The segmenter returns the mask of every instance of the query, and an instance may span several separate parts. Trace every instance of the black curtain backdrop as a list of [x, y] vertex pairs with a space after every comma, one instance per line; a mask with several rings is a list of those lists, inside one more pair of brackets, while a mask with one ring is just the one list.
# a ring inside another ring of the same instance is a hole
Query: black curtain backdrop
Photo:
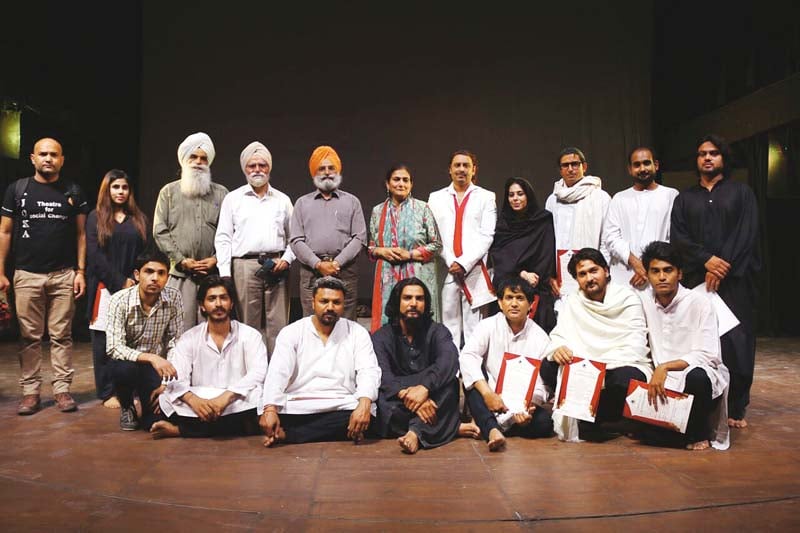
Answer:
[[[306, 163], [315, 145], [331, 144], [343, 160], [344, 188], [360, 197], [366, 215], [384, 197], [383, 174], [393, 161], [408, 162], [414, 173], [414, 196], [426, 200], [430, 192], [448, 184], [449, 153], [460, 148], [472, 149], [479, 156], [479, 184], [498, 192], [509, 176], [529, 178], [543, 203], [557, 177], [556, 155], [563, 146], [576, 145], [586, 151], [590, 173], [600, 176], [610, 194], [630, 185], [625, 167], [628, 148], [650, 141], [650, 85], [652, 2], [625, 0], [611, 5], [589, 2], [562, 4], [502, 3], [485, 10], [463, 4], [306, 3], [290, 6], [242, 2], [215, 3], [145, 2], [143, 6], [143, 72], [140, 153], [141, 183], [139, 194], [142, 205], [151, 212], [160, 187], [177, 175], [176, 146], [191, 132], [206, 131], [215, 142], [217, 156], [212, 167], [214, 179], [232, 189], [245, 183], [239, 164], [240, 150], [253, 139], [263, 142], [273, 153], [272, 185], [295, 199], [313, 188]], [[367, 296], [372, 265], [362, 259], [360, 296]]]

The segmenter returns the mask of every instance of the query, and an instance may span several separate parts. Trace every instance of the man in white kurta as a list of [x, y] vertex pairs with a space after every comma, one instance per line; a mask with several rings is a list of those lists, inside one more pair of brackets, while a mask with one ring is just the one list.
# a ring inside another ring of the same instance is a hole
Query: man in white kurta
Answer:
[[462, 350], [459, 359], [468, 405], [482, 437], [489, 443], [490, 450], [499, 449], [505, 443], [504, 434], [518, 435], [530, 438], [552, 436], [552, 425], [549, 412], [539, 407], [548, 400], [549, 394], [538, 372], [529, 405], [510, 405], [496, 392], [506, 354], [513, 358], [506, 362], [506, 372], [513, 372], [518, 358], [531, 358], [542, 361], [550, 338], [528, 315], [535, 293], [534, 287], [520, 277], [511, 277], [501, 281], [497, 289], [498, 301], [501, 312], [481, 321], [475, 329]]
[[175, 437], [203, 437], [236, 434], [252, 434], [258, 431], [256, 412], [267, 368], [267, 354], [260, 332], [240, 322], [231, 320], [233, 286], [230, 279], [212, 275], [201, 280], [198, 291], [201, 314], [208, 320], [192, 328], [181, 336], [174, 350], [170, 353], [169, 360], [176, 369], [177, 379], [168, 382], [165, 390], [159, 397], [159, 407], [167, 420], [154, 423], [150, 430], [154, 438]]
[[608, 253], [602, 242], [602, 226], [611, 198], [602, 188], [602, 182], [599, 177], [587, 175], [588, 163], [582, 151], [574, 147], [567, 147], [560, 152], [558, 162], [561, 179], [555, 182], [553, 192], [546, 200], [545, 208], [552, 213], [556, 240], [555, 258], [557, 269], [557, 276], [551, 279], [551, 287], [556, 298], [555, 307], [556, 311], [560, 311], [566, 298], [572, 293], [577, 291], [577, 287], [561, 264], [561, 257], [569, 258], [569, 253], [587, 247], [599, 249], [607, 259]]
[[[295, 257], [288, 243], [293, 206], [289, 197], [273, 187], [270, 181], [272, 166], [272, 156], [268, 149], [259, 142], [255, 141], [246, 146], [240, 156], [240, 164], [247, 180], [246, 184], [227, 194], [222, 203], [215, 239], [215, 246], [220, 276], [233, 276], [236, 289], [238, 315], [244, 323], [263, 332], [268, 352], [272, 353], [278, 332], [288, 324], [290, 300], [287, 275], [289, 267]], [[273, 265], [270, 269], [263, 270], [264, 263]]]
[[638, 147], [629, 154], [628, 170], [633, 180], [633, 186], [614, 195], [609, 205], [603, 228], [603, 239], [610, 256], [610, 271], [612, 282], [632, 286], [638, 289], [644, 289], [647, 285], [647, 276], [641, 261], [641, 254], [648, 243], [655, 241], [669, 241], [670, 217], [673, 202], [678, 193], [676, 189], [660, 185], [654, 180], [660, 166], [651, 148]]
[[441, 292], [443, 324], [449, 329], [457, 346], [461, 346], [462, 333], [465, 343], [482, 317], [486, 305], [496, 299], [491, 286], [491, 278], [486, 265], [488, 252], [493, 240], [496, 221], [495, 194], [472, 183], [478, 169], [476, 155], [462, 149], [451, 156], [449, 171], [452, 183], [447, 187], [431, 193], [428, 202], [437, 224], [443, 243], [440, 259], [440, 268], [447, 272]]
[[[596, 249], [584, 248], [573, 256], [568, 266], [570, 274], [577, 280], [580, 290], [568, 297], [555, 328], [550, 333], [551, 340], [547, 352], [547, 357], [562, 366], [571, 363], [573, 356], [605, 363], [606, 375], [597, 410], [595, 424], [582, 425], [580, 438], [590, 438], [595, 435], [584, 435], [583, 431], [594, 433], [600, 432], [599, 422], [616, 422], [621, 418], [630, 379], [647, 381], [653, 373], [647, 342], [646, 324], [641, 301], [633, 290], [621, 285], [609, 284], [608, 266], [603, 255]], [[562, 440], [579, 442], [577, 419], [553, 413], [554, 429]]]
[[689, 450], [707, 449], [709, 445], [722, 450], [729, 448], [729, 428], [727, 424], [727, 402], [725, 398], [730, 380], [729, 371], [722, 362], [717, 317], [709, 298], [698, 292], [687, 289], [679, 283], [682, 278], [682, 260], [675, 247], [665, 242], [650, 243], [644, 251], [642, 259], [652, 289], [640, 293], [647, 321], [652, 357], [655, 368], [650, 384], [649, 397], [650, 402], [662, 401], [665, 389], [694, 395], [693, 403], [685, 435], [653, 427], [644, 434], [644, 440], [656, 444], [685, 446]]
[[295, 322], [284, 328], [278, 336], [275, 351], [272, 355], [263, 391], [260, 424], [266, 436], [264, 446], [270, 446], [280, 441], [291, 443], [338, 440], [361, 440], [370, 423], [371, 416], [375, 416], [381, 373], [368, 331], [357, 323], [341, 317], [344, 312], [345, 288], [339, 279], [328, 276], [315, 280], [312, 299], [313, 315]]

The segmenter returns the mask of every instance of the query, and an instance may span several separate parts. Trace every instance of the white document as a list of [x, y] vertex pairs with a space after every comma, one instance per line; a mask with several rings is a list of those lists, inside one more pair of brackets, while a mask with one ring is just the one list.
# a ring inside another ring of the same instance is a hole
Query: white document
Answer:
[[97, 294], [98, 302], [94, 304], [97, 308], [97, 318], [89, 325], [89, 329], [99, 331], [105, 331], [107, 322], [108, 312], [111, 294], [104, 286]]
[[527, 358], [522, 356], [506, 353], [501, 368], [502, 381], [498, 381], [496, 391], [501, 397], [509, 411], [496, 414], [496, 418], [503, 432], [513, 425], [513, 416], [518, 413], [525, 413], [528, 409], [528, 392], [532, 394], [538, 374], [538, 366]]
[[561, 283], [560, 296], [556, 303], [564, 302], [570, 294], [578, 292], [579, 286], [577, 282], [569, 272], [568, 265], [575, 252], [574, 250], [558, 250], [557, 254], [558, 260], [557, 266], [558, 268], [558, 275]]
[[701, 283], [692, 290], [709, 298], [716, 313], [718, 324], [718, 332], [720, 337], [722, 336], [740, 324], [740, 322], [720, 296], [715, 292], [709, 292], [706, 288], [705, 283]]
[[[556, 394], [556, 403], [554, 412], [565, 416], [594, 423], [596, 414], [596, 405], [593, 405], [598, 383], [603, 372], [587, 359], [582, 359], [561, 368], [559, 372], [559, 376]], [[562, 392], [564, 384], [566, 374], [566, 391]], [[564, 371], [568, 367], [568, 372]]]
[[[209, 400], [217, 397], [226, 391], [226, 389], [206, 386], [192, 386], [189, 390], [197, 396], [201, 398]], [[258, 407], [254, 404], [249, 403], [242, 399], [237, 399], [227, 406], [222, 413], [223, 416], [248, 410]], [[190, 406], [182, 401], [177, 401], [173, 403], [173, 408], [178, 415], [188, 417], [196, 417], [198, 416]]]
[[466, 276], [462, 285], [472, 310], [497, 300], [494, 290], [491, 284], [491, 278], [483, 262], [479, 261]]
[[626, 403], [630, 412], [630, 417], [651, 424], [666, 427], [675, 431], [685, 434], [693, 401], [693, 395], [668, 395], [664, 404], [662, 398], [657, 398], [657, 408], [648, 402], [648, 389], [638, 386], [626, 398]]

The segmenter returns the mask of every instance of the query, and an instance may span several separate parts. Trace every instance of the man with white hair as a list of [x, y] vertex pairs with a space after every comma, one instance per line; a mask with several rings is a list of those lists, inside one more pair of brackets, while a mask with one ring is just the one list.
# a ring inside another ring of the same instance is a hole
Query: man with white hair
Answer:
[[[217, 260], [214, 253], [214, 241], [221, 204], [228, 191], [224, 186], [212, 182], [210, 168], [215, 156], [214, 146], [209, 136], [201, 131], [188, 136], [179, 146], [177, 153], [181, 171], [179, 179], [164, 186], [159, 193], [153, 220], [153, 231], [156, 244], [169, 258], [171, 263], [169, 286], [179, 290], [185, 302], [196, 302], [197, 285], [201, 279], [210, 273], [216, 272]], [[199, 322], [199, 312], [197, 306], [187, 305], [184, 309], [184, 329], [188, 330]]]
[[221, 276], [232, 276], [235, 285], [238, 316], [246, 324], [262, 332], [266, 342], [268, 353], [272, 354], [278, 332], [288, 324], [290, 299], [287, 284], [288, 269], [295, 256], [288, 244], [293, 207], [289, 197], [271, 186], [272, 155], [262, 143], [255, 141], [244, 148], [240, 156], [240, 164], [247, 180], [246, 184], [229, 193], [223, 200], [215, 240], [217, 264]]
[[309, 161], [309, 170], [317, 190], [300, 197], [297, 201], [292, 217], [290, 239], [292, 250], [302, 265], [300, 273], [300, 298], [304, 316], [310, 316], [313, 311], [312, 307], [314, 282], [318, 277], [331, 276], [339, 278], [345, 287], [344, 317], [356, 321], [357, 289], [357, 268], [356, 261], [366, 243], [366, 224], [359, 198], [340, 189], [342, 164], [337, 152], [331, 146], [319, 146], [313, 151]]

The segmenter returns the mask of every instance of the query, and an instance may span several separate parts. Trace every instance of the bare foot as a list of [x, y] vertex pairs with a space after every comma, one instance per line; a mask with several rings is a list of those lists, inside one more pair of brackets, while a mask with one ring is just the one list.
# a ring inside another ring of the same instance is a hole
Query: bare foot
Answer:
[[157, 421], [151, 426], [150, 433], [153, 439], [173, 438], [180, 437], [180, 432], [178, 426], [166, 421]]
[[480, 438], [480, 430], [477, 425], [473, 422], [466, 423], [461, 423], [459, 428], [458, 435], [459, 437], [476, 439]]
[[506, 440], [502, 432], [499, 429], [495, 428], [490, 431], [489, 436], [488, 446], [490, 451], [497, 451], [501, 449], [505, 446]]
[[704, 450], [710, 448], [710, 444], [708, 440], [704, 440], [686, 445], [686, 449], [690, 451], [699, 451]]
[[103, 402], [103, 407], [111, 409], [120, 409], [121, 405], [117, 397], [116, 396], [112, 396]]
[[273, 436], [269, 437], [265, 437], [263, 443], [264, 447], [270, 447], [275, 444], [281, 441], [285, 440], [286, 436], [285, 432], [283, 428], [279, 428]]
[[744, 428], [748, 427], [748, 422], [744, 419], [738, 419], [728, 418], [727, 423], [729, 427], [734, 428]]
[[404, 453], [410, 454], [414, 454], [418, 451], [419, 447], [419, 439], [416, 433], [410, 430], [403, 436], [398, 438], [397, 441], [401, 448]]

